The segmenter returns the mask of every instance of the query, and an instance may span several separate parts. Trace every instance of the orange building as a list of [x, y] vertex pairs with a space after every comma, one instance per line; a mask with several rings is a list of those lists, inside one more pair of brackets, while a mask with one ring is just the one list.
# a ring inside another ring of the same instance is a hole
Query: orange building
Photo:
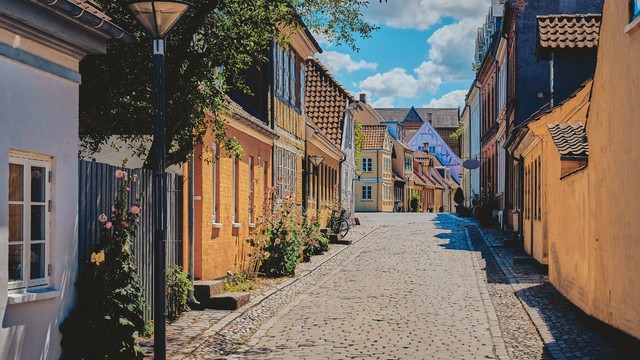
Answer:
[[[277, 137], [276, 133], [263, 122], [247, 112], [236, 103], [230, 100], [230, 107], [233, 111], [233, 115], [220, 115], [227, 122], [225, 126], [228, 137], [235, 137], [245, 151], [241, 158], [229, 157], [211, 134], [205, 136], [204, 145], [196, 145], [193, 162], [194, 170], [194, 278], [209, 280], [225, 276], [229, 270], [233, 272], [244, 268], [247, 255], [250, 250], [245, 240], [249, 237], [260, 217], [267, 191], [272, 185], [271, 159], [273, 142]], [[184, 241], [185, 249], [184, 254], [188, 254], [188, 242]], [[188, 197], [185, 192], [185, 209], [188, 205]], [[185, 211], [185, 229], [187, 229], [187, 215]], [[212, 161], [212, 154], [218, 160]]]

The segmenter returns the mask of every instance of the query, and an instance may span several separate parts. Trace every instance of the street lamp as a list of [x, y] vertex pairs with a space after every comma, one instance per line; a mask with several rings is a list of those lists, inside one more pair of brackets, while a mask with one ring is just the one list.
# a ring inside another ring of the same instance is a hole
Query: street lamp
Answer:
[[318, 181], [319, 171], [319, 167], [324, 160], [325, 158], [321, 155], [313, 155], [308, 157], [311, 162], [316, 176], [316, 209], [318, 212], [319, 208], [319, 201], [320, 203], [319, 194], [319, 189], [320, 187]]
[[153, 71], [154, 147], [154, 165], [152, 193], [155, 229], [154, 236], [154, 358], [162, 360], [166, 359], [166, 304], [165, 283], [166, 261], [165, 257], [166, 247], [166, 220], [167, 216], [165, 166], [165, 150], [166, 146], [165, 123], [165, 40], [188, 10], [190, 5], [179, 1], [155, 1], [138, 2], [128, 5], [129, 10], [144, 29], [153, 38]]
[[355, 170], [354, 171], [354, 172], [357, 178], [357, 180], [360, 180], [364, 172], [365, 171], [361, 169], [357, 169]]

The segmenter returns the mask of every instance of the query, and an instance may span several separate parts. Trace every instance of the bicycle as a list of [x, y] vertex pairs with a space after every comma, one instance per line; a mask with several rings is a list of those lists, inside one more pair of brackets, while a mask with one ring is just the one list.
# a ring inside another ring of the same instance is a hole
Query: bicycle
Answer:
[[345, 216], [347, 209], [341, 209], [339, 215], [337, 211], [333, 210], [329, 219], [328, 227], [333, 234], [339, 234], [340, 238], [344, 238], [347, 234], [350, 228], [349, 224]]

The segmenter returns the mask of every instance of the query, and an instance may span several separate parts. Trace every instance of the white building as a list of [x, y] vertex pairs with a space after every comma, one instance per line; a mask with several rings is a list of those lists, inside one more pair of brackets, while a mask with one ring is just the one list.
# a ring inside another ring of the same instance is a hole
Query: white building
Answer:
[[0, 287], [0, 359], [57, 359], [61, 356], [59, 326], [73, 306], [77, 265], [78, 154], [78, 98], [80, 81], [79, 62], [85, 55], [105, 53], [107, 40], [132, 41], [132, 37], [100, 11], [79, 0], [10, 0], [0, 2], [0, 175]]

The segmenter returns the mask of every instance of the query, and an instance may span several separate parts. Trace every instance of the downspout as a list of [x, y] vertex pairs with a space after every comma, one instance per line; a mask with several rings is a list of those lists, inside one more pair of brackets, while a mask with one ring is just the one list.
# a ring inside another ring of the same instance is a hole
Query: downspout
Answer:
[[[276, 72], [275, 64], [274, 53], [276, 49], [275, 42], [273, 38], [270, 43], [269, 54], [268, 59], [271, 71], [268, 72], [270, 76], [268, 88], [269, 88], [270, 105], [269, 110], [269, 120], [271, 128], [274, 132], [276, 131], [275, 122], [275, 70]], [[272, 155], [271, 163], [272, 175], [272, 187], [277, 183], [276, 178], [278, 172], [273, 170], [277, 169], [276, 158], [277, 160], [277, 153], [276, 148], [272, 147], [271, 155]], [[305, 132], [306, 134], [306, 127]]]
[[551, 52], [550, 69], [550, 108], [551, 110], [554, 106], [554, 66], [555, 56], [554, 52]]
[[[194, 218], [195, 216], [194, 191], [195, 183], [194, 179], [195, 175], [193, 155], [189, 160], [188, 165], [188, 244], [189, 248], [188, 263], [188, 270], [190, 281], [193, 285], [195, 279], [194, 276], [194, 267], [195, 255], [194, 246], [195, 240], [194, 236], [195, 232]], [[195, 305], [199, 305], [200, 304], [194, 295], [194, 291], [192, 288], [188, 293], [188, 298], [189, 302]]]
[[521, 210], [518, 217], [519, 224], [518, 229], [519, 229], [519, 233], [518, 237], [520, 245], [523, 247], [524, 238], [523, 235], [523, 231], [524, 221], [523, 217], [524, 211], [523, 212], [524, 196], [524, 159], [521, 155], [517, 160], [518, 164], [519, 180], [519, 190], [520, 188], [519, 197], [519, 202]]
[[338, 181], [338, 202], [341, 207], [342, 203], [343, 197], [342, 195], [343, 177], [342, 178], [343, 169], [342, 167], [344, 162], [346, 161], [346, 156], [342, 156], [341, 160], [339, 161], [339, 165], [338, 170], [339, 168]]

